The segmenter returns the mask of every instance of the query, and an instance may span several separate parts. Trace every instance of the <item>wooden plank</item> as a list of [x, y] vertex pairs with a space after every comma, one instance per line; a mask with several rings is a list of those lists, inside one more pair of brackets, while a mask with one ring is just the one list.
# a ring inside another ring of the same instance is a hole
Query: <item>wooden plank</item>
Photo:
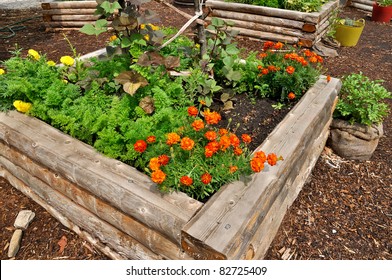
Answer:
[[87, 24], [92, 24], [96, 22], [94, 21], [56, 21], [49, 21], [51, 22], [46, 22], [46, 24], [45, 25], [51, 28], [66, 27], [76, 27], [80, 28]]
[[296, 37], [284, 35], [276, 34], [275, 33], [259, 31], [251, 30], [245, 28], [235, 27], [231, 27], [233, 28], [228, 28], [228, 30], [235, 29], [233, 30], [238, 30], [240, 35], [244, 35], [255, 38], [265, 40], [278, 41], [293, 44], [298, 42], [298, 38]]
[[231, 11], [215, 9], [211, 11], [213, 16], [228, 20], [241, 20], [245, 21], [258, 23], [275, 26], [283, 27], [287, 27], [295, 29], [302, 29], [304, 22], [290, 19], [272, 17], [268, 16], [252, 14], [236, 11]]
[[58, 9], [42, 10], [42, 14], [45, 15], [73, 15], [84, 14], [88, 14], [92, 15], [94, 14], [96, 9], [85, 9], [82, 8], [78, 9]]
[[79, 14], [75, 15], [52, 15], [52, 21], [95, 21], [99, 19], [100, 17], [99, 15], [83, 14]]
[[78, 226], [95, 235], [102, 243], [107, 244], [117, 252], [120, 252], [128, 258], [134, 259], [145, 260], [151, 259], [153, 260], [162, 259], [160, 256], [152, 252], [135, 240], [104, 221], [100, 219], [87, 210], [74, 203], [69, 199], [53, 189], [37, 178], [33, 177], [23, 169], [17, 166], [2, 156], [0, 156], [0, 164], [14, 176], [27, 185], [42, 199], [52, 206]]
[[62, 1], [60, 2], [49, 2], [41, 3], [41, 6], [43, 10], [57, 9], [75, 9], [90, 8], [94, 8], [94, 10], [97, 6], [97, 2], [95, 1]]
[[372, 12], [373, 10], [373, 6], [369, 6], [365, 4], [355, 3], [351, 3], [351, 6], [358, 9], [365, 11]]
[[[157, 190], [155, 184], [145, 175], [133, 168], [116, 160], [110, 159], [99, 154], [91, 147], [69, 136], [38, 120], [16, 112], [12, 111], [6, 114], [0, 112], [0, 139], [17, 149], [27, 156], [34, 159], [40, 164], [52, 170], [73, 183], [78, 185], [131, 216], [153, 229], [159, 231], [180, 245], [180, 232], [183, 226], [203, 204], [181, 193], [166, 194], [164, 195]], [[38, 128], [41, 133], [36, 133]]]
[[374, 2], [376, 1], [373, 0], [351, 0], [351, 3], [355, 3], [362, 4], [367, 6], [372, 7]]
[[[194, 258], [204, 258], [214, 256], [223, 256], [229, 260], [248, 252], [248, 244], [262, 222], [269, 209], [282, 189], [296, 160], [306, 148], [305, 143], [313, 144], [305, 138], [322, 129], [330, 116], [324, 112], [330, 108], [337, 94], [336, 89], [341, 82], [334, 78], [328, 85], [322, 76], [319, 81], [312, 87], [286, 117], [267, 138], [257, 150], [261, 149], [267, 153], [274, 152], [286, 159], [273, 168], [266, 168], [263, 172], [253, 176], [247, 181], [241, 181], [226, 185], [206, 203], [206, 204], [184, 228], [182, 233], [183, 237], [183, 249], [197, 248], [201, 250], [192, 256], [192, 250], [186, 251]], [[197, 239], [197, 243], [191, 242]]]
[[96, 238], [76, 225], [53, 207], [47, 203], [44, 199], [40, 198], [36, 193], [32, 191], [30, 187], [25, 184], [7, 170], [0, 164], [0, 176], [6, 179], [14, 188], [18, 190], [23, 194], [31, 199], [37, 203], [46, 210], [49, 214], [55, 218], [62, 224], [66, 227], [74, 231], [77, 235], [91, 243], [93, 246], [110, 258], [116, 260], [124, 260], [127, 258], [113, 251], [108, 245], [103, 244]]
[[233, 22], [235, 28], [242, 28], [250, 30], [267, 32], [282, 35], [286, 35], [296, 37], [300, 37], [304, 35], [304, 33], [300, 30], [280, 27], [263, 24], [252, 22], [237, 20], [232, 19], [231, 22]]
[[308, 13], [282, 9], [273, 8], [261, 6], [251, 5], [239, 3], [231, 3], [233, 2], [227, 3], [222, 1], [212, 0], [207, 0], [205, 5], [213, 10], [218, 9], [232, 11], [240, 11], [246, 13], [256, 14], [269, 16], [289, 19], [298, 20], [311, 23], [317, 23], [319, 19], [319, 13], [316, 12], [312, 13]]
[[0, 150], [2, 156], [27, 172], [32, 176], [37, 178], [55, 190], [66, 196], [71, 200], [89, 211], [101, 219], [127, 234], [152, 251], [168, 259], [190, 259], [187, 255], [183, 253], [180, 247], [163, 236], [147, 227], [143, 224], [129, 216], [126, 215], [105, 202], [68, 181], [57, 174], [55, 174], [46, 168], [39, 165], [29, 158], [0, 141]]

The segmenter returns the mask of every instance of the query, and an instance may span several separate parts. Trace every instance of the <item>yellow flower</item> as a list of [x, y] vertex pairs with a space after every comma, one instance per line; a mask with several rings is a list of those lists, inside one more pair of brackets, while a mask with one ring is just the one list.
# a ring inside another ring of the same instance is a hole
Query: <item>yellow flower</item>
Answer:
[[148, 34], [147, 33], [144, 37], [145, 40], [148, 41], [149, 41], [150, 38]]
[[0, 69], [0, 75], [1, 75], [5, 74], [5, 70], [1, 68]]
[[68, 80], [63, 79], [62, 81], [64, 84], [68, 84]]
[[50, 66], [55, 66], [56, 64], [54, 61], [50, 60], [46, 63]]
[[28, 55], [34, 59], [37, 60], [41, 59], [40, 58], [40, 56], [38, 52], [32, 49], [29, 49], [28, 51]]
[[72, 57], [68, 56], [63, 56], [60, 58], [60, 62], [64, 64], [64, 65], [71, 66], [74, 64], [74, 59]]
[[[147, 26], [148, 26], [154, 31], [160, 30], [159, 29], [159, 27], [155, 25], [151, 24], [147, 24]], [[146, 24], [141, 24], [140, 27], [140, 29], [144, 29], [146, 28]]]
[[116, 35], [112, 35], [111, 37], [110, 35], [109, 41], [112, 42], [116, 40], [117, 38], [117, 36]]
[[25, 113], [29, 111], [31, 109], [32, 105], [31, 103], [24, 102], [20, 100], [15, 100], [17, 101], [14, 101], [13, 105], [16, 109], [16, 110], [20, 112]]

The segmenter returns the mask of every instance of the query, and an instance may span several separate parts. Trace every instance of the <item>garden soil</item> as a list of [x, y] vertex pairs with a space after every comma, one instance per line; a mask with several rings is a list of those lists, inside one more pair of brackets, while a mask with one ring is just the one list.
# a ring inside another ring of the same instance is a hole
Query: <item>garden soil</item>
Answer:
[[[266, 259], [388, 259], [392, 259], [392, 119], [391, 114], [384, 122], [384, 135], [371, 160], [363, 162], [346, 160], [337, 156], [327, 146], [317, 162], [313, 172], [294, 203], [288, 210], [277, 234], [266, 255]], [[36, 216], [23, 235], [21, 247], [15, 259], [104, 259], [108, 258], [87, 242], [53, 218], [41, 207], [15, 189], [4, 179], [0, 177], [0, 259], [7, 259], [8, 245], [14, 230], [13, 223], [19, 211], [25, 209], [34, 211]], [[70, 41], [79, 53], [84, 54], [103, 47], [108, 39], [108, 35], [87, 36], [75, 30], [46, 30], [40, 9], [0, 10], [0, 27], [9, 26], [0, 32], [0, 61], [9, 58], [15, 49], [22, 48], [23, 55], [30, 48], [46, 54], [49, 59], [58, 61], [61, 56], [73, 54], [64, 36]], [[326, 57], [324, 63], [325, 73], [338, 78], [353, 72], [361, 72], [373, 79], [385, 79], [384, 86], [392, 92], [392, 24], [384, 24], [371, 22], [369, 14], [347, 7], [341, 11], [341, 17], [364, 18], [367, 22], [357, 47], [339, 48], [337, 57]], [[267, 125], [258, 137], [264, 137], [281, 119], [285, 112], [260, 108], [271, 108], [271, 104], [261, 105], [256, 102], [244, 104], [248, 99], [239, 97], [235, 102], [235, 109], [226, 114], [226, 118], [232, 118], [234, 122], [242, 122], [244, 128], [252, 131], [262, 123]], [[160, 24], [166, 26], [181, 27], [187, 20], [161, 3], [152, 2], [145, 5], [160, 15]], [[259, 41], [241, 38], [237, 39], [239, 46], [249, 51], [260, 51], [263, 45]], [[193, 8], [179, 7], [182, 11], [194, 15]], [[67, 240], [64, 250], [60, 250], [60, 240], [65, 241], [64, 236]], [[392, 100], [387, 101], [392, 107]]]

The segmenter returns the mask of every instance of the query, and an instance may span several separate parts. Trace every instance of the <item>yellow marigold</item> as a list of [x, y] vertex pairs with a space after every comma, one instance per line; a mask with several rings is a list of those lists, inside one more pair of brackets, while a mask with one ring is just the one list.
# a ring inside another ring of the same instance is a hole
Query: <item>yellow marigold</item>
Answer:
[[32, 49], [29, 49], [28, 51], [28, 55], [34, 59], [37, 60], [41, 59], [40, 58], [40, 56], [38, 52]]
[[155, 158], [151, 158], [149, 164], [150, 169], [154, 171], [156, 171], [160, 169], [160, 163], [158, 157], [153, 157]]
[[65, 65], [70, 66], [72, 66], [74, 63], [74, 59], [72, 57], [68, 56], [63, 56], [60, 58], [60, 62]]
[[55, 66], [56, 64], [54, 61], [50, 60], [46, 63], [50, 66]]
[[1, 75], [5, 74], [5, 70], [1, 68], [0, 69], [0, 75]]
[[20, 100], [15, 100], [13, 103], [13, 105], [16, 109], [18, 111], [24, 113], [28, 112], [31, 108], [32, 106], [32, 104], [27, 102], [24, 102]]
[[167, 135], [167, 139], [166, 143], [169, 145], [171, 145], [175, 144], [179, 142], [181, 138], [177, 133], [168, 133]]
[[146, 34], [144, 37], [145, 40], [148, 41], [150, 40], [150, 38], [149, 34]]
[[110, 35], [109, 41], [111, 42], [115, 41], [118, 37], [116, 35], [112, 35], [111, 37]]
[[166, 174], [162, 171], [161, 170], [158, 170], [154, 171], [151, 175], [151, 177], [152, 181], [158, 184], [160, 184], [164, 182], [166, 178]]
[[195, 142], [191, 139], [187, 137], [185, 137], [181, 140], [181, 144], [180, 145], [183, 150], [187, 150], [188, 151], [193, 149]]

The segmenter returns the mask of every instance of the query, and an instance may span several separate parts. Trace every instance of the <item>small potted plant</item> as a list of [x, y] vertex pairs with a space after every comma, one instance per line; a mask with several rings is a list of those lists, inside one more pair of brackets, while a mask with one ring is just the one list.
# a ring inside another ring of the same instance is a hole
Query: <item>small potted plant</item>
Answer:
[[383, 134], [382, 120], [387, 116], [389, 109], [388, 104], [384, 102], [384, 99], [392, 97], [392, 94], [381, 84], [382, 80], [371, 80], [366, 76], [361, 73], [358, 74], [354, 73], [342, 78], [342, 86], [331, 126], [328, 144], [337, 154], [347, 159], [366, 160], [370, 159], [378, 144], [380, 138]]
[[373, 3], [372, 16], [372, 21], [389, 23], [392, 17], [392, 0], [378, 0]]
[[337, 19], [334, 24], [335, 32], [334, 36], [337, 41], [340, 42], [341, 46], [349, 47], [354, 46], [356, 46], [359, 40], [365, 25], [365, 20], [363, 19], [358, 19], [358, 20], [346, 18], [344, 19]]

